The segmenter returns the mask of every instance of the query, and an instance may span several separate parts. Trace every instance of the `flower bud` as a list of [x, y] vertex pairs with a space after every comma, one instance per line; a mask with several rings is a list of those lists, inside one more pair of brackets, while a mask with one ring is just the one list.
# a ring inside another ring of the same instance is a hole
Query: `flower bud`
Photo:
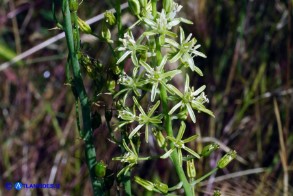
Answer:
[[187, 161], [187, 174], [189, 178], [195, 178], [196, 176], [196, 171], [194, 163], [194, 159], [191, 159]]
[[111, 37], [111, 32], [110, 31], [104, 23], [102, 26], [101, 35], [101, 37], [107, 41], [109, 43], [111, 43], [112, 42]]
[[139, 15], [141, 11], [140, 4], [141, 3], [137, 0], [128, 0], [128, 4], [131, 11], [134, 15]]
[[168, 185], [163, 183], [159, 181], [156, 181], [154, 184], [155, 188], [160, 192], [164, 194], [168, 193]]
[[95, 168], [95, 172], [96, 176], [101, 178], [105, 176], [106, 175], [106, 171], [107, 165], [102, 161], [101, 161], [96, 164], [94, 170]]
[[76, 12], [78, 10], [79, 4], [77, 0], [70, 0], [69, 2], [69, 6], [70, 12]]
[[227, 166], [232, 160], [236, 158], [237, 154], [235, 150], [231, 151], [226, 154], [218, 161], [217, 166], [217, 167], [221, 169]]
[[87, 34], [91, 34], [92, 32], [91, 27], [84, 21], [78, 17], [77, 20], [79, 27], [81, 31]]
[[134, 177], [136, 183], [140, 184], [142, 186], [146, 189], [150, 191], [153, 191], [154, 189], [154, 184], [151, 182], [143, 179], [137, 176]]
[[208, 156], [213, 152], [219, 148], [219, 145], [215, 143], [211, 144], [210, 144], [204, 147], [201, 153], [201, 156], [206, 157]]
[[106, 23], [110, 25], [111, 26], [116, 24], [116, 18], [112, 12], [110, 11], [106, 11], [104, 15]]

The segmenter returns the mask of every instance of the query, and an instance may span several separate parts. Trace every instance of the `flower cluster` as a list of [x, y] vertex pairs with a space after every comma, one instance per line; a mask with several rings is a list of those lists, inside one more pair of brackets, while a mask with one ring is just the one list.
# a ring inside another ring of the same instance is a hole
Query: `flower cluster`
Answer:
[[[121, 174], [128, 171], [141, 160], [138, 156], [139, 152], [133, 145], [132, 140], [144, 133], [145, 141], [149, 142], [149, 135], [150, 129], [159, 146], [166, 152], [162, 155], [156, 156], [162, 159], [169, 158], [174, 152], [178, 157], [178, 163], [182, 168], [182, 162], [187, 158], [184, 158], [183, 150], [193, 159], [208, 156], [216, 147], [212, 149], [207, 149], [201, 154], [196, 152], [186, 145], [196, 139], [197, 135], [191, 136], [183, 140], [183, 136], [186, 128], [185, 122], [189, 116], [192, 122], [196, 123], [196, 112], [202, 112], [214, 116], [212, 112], [204, 106], [209, 101], [204, 92], [206, 86], [204, 85], [196, 89], [190, 85], [190, 79], [188, 74], [184, 74], [185, 78], [185, 85], [182, 93], [173, 83], [173, 78], [178, 75], [192, 71], [203, 77], [203, 74], [199, 67], [194, 63], [194, 58], [199, 57], [206, 58], [205, 54], [199, 51], [200, 46], [190, 33], [186, 38], [183, 27], [173, 28], [181, 23], [192, 24], [189, 20], [175, 16], [183, 8], [172, 0], [164, 1], [164, 9], [160, 12], [154, 11], [150, 1], [144, 0], [129, 0], [129, 5], [133, 14], [138, 17], [138, 21], [128, 29], [123, 38], [120, 39], [121, 46], [116, 50], [124, 54], [117, 60], [117, 64], [121, 64], [127, 59], [131, 58], [132, 67], [121, 74], [119, 79], [120, 89], [114, 96], [114, 98], [120, 100], [118, 111], [118, 124], [115, 130], [120, 130], [127, 139], [123, 141], [123, 145], [127, 152], [124, 156], [115, 158], [114, 160], [119, 160], [126, 166], [118, 173]], [[146, 180], [136, 177], [137, 182], [149, 190], [160, 192], [167, 193], [168, 188], [161, 189], [155, 184]], [[172, 126], [174, 120], [179, 121], [181, 125], [176, 137], [165, 132], [163, 127], [168, 123]], [[139, 24], [145, 31], [135, 38], [132, 29]], [[151, 105], [147, 110], [141, 100], [148, 100]], [[189, 171], [190, 178], [195, 178], [195, 172], [190, 166]], [[162, 89], [165, 89], [166, 98], [162, 99]], [[125, 141], [129, 141], [133, 149], [129, 148]], [[169, 64], [174, 64], [175, 69], [170, 69]], [[178, 36], [173, 29], [179, 29]], [[191, 166], [194, 161], [189, 161]], [[172, 119], [169, 122], [165, 119]]]

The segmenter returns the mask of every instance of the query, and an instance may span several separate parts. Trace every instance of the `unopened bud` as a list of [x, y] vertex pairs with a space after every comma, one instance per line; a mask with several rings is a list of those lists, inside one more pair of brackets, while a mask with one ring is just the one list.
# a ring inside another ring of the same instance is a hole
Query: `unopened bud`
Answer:
[[102, 161], [98, 162], [95, 166], [95, 172], [96, 176], [101, 178], [105, 176], [106, 175], [106, 171], [107, 165]]
[[164, 194], [168, 193], [168, 185], [159, 181], [156, 181], [154, 184], [155, 188], [160, 192]]
[[79, 4], [77, 0], [70, 0], [69, 3], [69, 8], [71, 12], [76, 12], [78, 10]]
[[91, 34], [92, 32], [91, 27], [84, 21], [78, 17], [77, 20], [79, 27], [81, 31], [87, 34]]
[[232, 151], [231, 151], [226, 154], [219, 160], [217, 164], [218, 168], [222, 169], [223, 168], [227, 166], [232, 160], [236, 158], [237, 154], [235, 150], [234, 150]]
[[116, 24], [116, 18], [112, 12], [110, 11], [106, 11], [104, 15], [106, 23], [110, 25], [111, 26]]
[[187, 161], [187, 174], [189, 178], [195, 178], [196, 176], [196, 171], [194, 163], [194, 159], [191, 159]]
[[204, 147], [201, 153], [201, 156], [206, 157], [208, 156], [213, 152], [219, 148], [219, 145], [215, 143], [211, 144], [210, 144]]
[[110, 31], [104, 23], [102, 26], [101, 37], [107, 41], [109, 43], [111, 43], [112, 42], [111, 37], [111, 32]]
[[142, 186], [146, 189], [150, 191], [153, 191], [154, 189], [154, 184], [151, 182], [143, 179], [137, 176], [134, 177], [136, 183], [140, 184]]

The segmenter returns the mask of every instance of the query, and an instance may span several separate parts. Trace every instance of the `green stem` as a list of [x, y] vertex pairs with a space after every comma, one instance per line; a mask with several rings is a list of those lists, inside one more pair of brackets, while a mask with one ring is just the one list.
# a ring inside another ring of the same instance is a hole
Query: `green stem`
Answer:
[[200, 178], [190, 183], [192, 186], [196, 185], [197, 184], [205, 179], [215, 173], [218, 169], [219, 168], [214, 168], [214, 169]]
[[86, 161], [91, 179], [94, 195], [104, 195], [102, 184], [96, 177], [94, 172], [94, 168], [97, 162], [96, 159], [96, 153], [95, 148], [93, 144], [93, 135], [91, 125], [91, 114], [89, 102], [83, 83], [83, 81], [80, 72], [80, 68], [77, 55], [77, 50], [79, 46], [79, 37], [78, 32], [75, 38], [73, 34], [73, 30], [78, 31], [77, 23], [72, 25], [71, 14], [74, 14], [73, 22], [76, 21], [76, 13], [70, 13], [68, 0], [62, 0], [62, 10], [64, 21], [64, 29], [66, 37], [67, 45], [68, 45], [70, 62], [72, 66], [73, 76], [72, 86], [74, 93], [80, 101], [82, 113], [82, 117], [83, 125], [82, 130], [80, 134], [83, 139], [85, 143], [85, 153]]
[[[182, 167], [179, 162], [178, 155], [177, 151], [175, 149], [171, 155], [171, 159], [175, 167], [177, 174], [178, 175], [180, 180], [183, 184], [183, 187], [185, 191], [185, 195], [189, 196], [193, 196], [194, 195], [194, 191], [193, 193], [192, 188], [187, 179]], [[161, 84], [160, 93], [162, 104], [165, 123], [165, 127], [168, 136], [173, 137], [173, 135], [172, 124], [171, 119], [168, 113], [169, 109], [168, 111], [167, 94], [167, 92], [164, 86], [162, 85]], [[174, 145], [172, 142], [170, 147], [172, 148]]]
[[[185, 195], [189, 196], [193, 196], [194, 192], [192, 188], [187, 179], [183, 169], [179, 162], [178, 155], [177, 151], [175, 149], [171, 155], [171, 159], [175, 167], [177, 174], [178, 175], [180, 180], [183, 184], [183, 187], [185, 191]], [[161, 85], [160, 86], [160, 96], [162, 104], [164, 117], [165, 127], [168, 136], [173, 137], [172, 123], [171, 120], [169, 113], [168, 115], [169, 110], [168, 106], [167, 93], [165, 86]], [[157, 36], [156, 41], [156, 50], [157, 64], [158, 64], [162, 61], [161, 47], [159, 42], [159, 38]], [[175, 144], [171, 143], [171, 148], [173, 148]]]
[[153, 0], [151, 1], [152, 9], [152, 14], [155, 18], [157, 14], [157, 0]]

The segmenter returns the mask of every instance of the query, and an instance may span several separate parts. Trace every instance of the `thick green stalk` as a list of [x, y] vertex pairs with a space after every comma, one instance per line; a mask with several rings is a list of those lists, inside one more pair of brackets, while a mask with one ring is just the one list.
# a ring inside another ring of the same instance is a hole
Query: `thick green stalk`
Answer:
[[[177, 174], [178, 175], [180, 180], [183, 184], [183, 187], [185, 191], [185, 195], [189, 196], [193, 196], [194, 195], [194, 191], [193, 193], [192, 188], [187, 179], [182, 167], [179, 162], [178, 155], [177, 151], [175, 149], [171, 155], [171, 159], [175, 167]], [[163, 112], [165, 119], [164, 117], [165, 123], [165, 127], [168, 136], [173, 137], [173, 135], [172, 124], [171, 119], [168, 113], [168, 111], [167, 92], [164, 86], [161, 85], [160, 92], [161, 99], [163, 108]], [[173, 142], [172, 144], [171, 142], [171, 149], [174, 145]]]
[[72, 86], [74, 94], [80, 101], [81, 108], [82, 112], [82, 119], [83, 125], [82, 130], [80, 134], [83, 139], [85, 143], [85, 153], [86, 161], [91, 179], [94, 195], [104, 195], [102, 184], [96, 177], [94, 172], [94, 168], [97, 162], [96, 159], [96, 153], [95, 148], [93, 144], [93, 135], [91, 125], [91, 114], [89, 102], [83, 83], [83, 81], [80, 72], [80, 68], [77, 55], [77, 48], [79, 44], [79, 37], [77, 32], [74, 38], [73, 31], [78, 31], [77, 24], [72, 24], [71, 14], [73, 14], [73, 23], [76, 18], [76, 13], [71, 13], [70, 14], [69, 4], [68, 0], [62, 0], [62, 10], [64, 21], [64, 29], [66, 37], [67, 45], [68, 45], [70, 62], [72, 66], [73, 75]]

